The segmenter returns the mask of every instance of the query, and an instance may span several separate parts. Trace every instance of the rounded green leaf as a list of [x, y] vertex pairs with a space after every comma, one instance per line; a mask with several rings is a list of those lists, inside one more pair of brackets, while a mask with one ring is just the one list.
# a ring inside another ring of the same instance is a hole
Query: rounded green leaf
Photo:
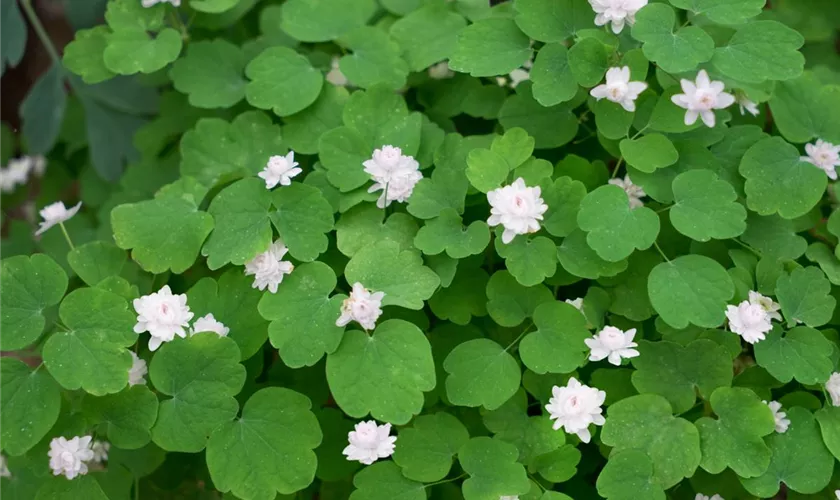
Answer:
[[135, 449], [143, 447], [151, 441], [151, 429], [157, 417], [158, 407], [158, 397], [144, 385], [137, 385], [111, 395], [86, 399], [83, 410], [90, 422], [101, 426], [110, 443], [114, 446], [124, 449]]
[[282, 5], [282, 30], [299, 41], [306, 42], [323, 42], [333, 40], [348, 32], [356, 27], [364, 25], [375, 12], [378, 6], [374, 0], [290, 0]]
[[574, 78], [578, 84], [584, 87], [592, 87], [601, 82], [609, 66], [610, 48], [595, 37], [582, 38], [570, 48], [568, 52], [568, 66]]
[[444, 251], [450, 258], [459, 259], [482, 253], [490, 241], [490, 231], [485, 221], [474, 221], [468, 226], [463, 226], [461, 218], [454, 209], [444, 209], [437, 218], [429, 220], [417, 233], [414, 239], [414, 246], [425, 254], [430, 255], [437, 255]]
[[527, 287], [521, 284], [507, 271], [502, 270], [494, 273], [487, 284], [486, 294], [488, 299], [487, 310], [493, 320], [498, 324], [505, 327], [512, 327], [521, 324], [526, 318], [531, 316], [537, 307], [542, 303], [551, 301], [553, 297], [548, 288], [542, 285]]
[[2, 288], [0, 288], [0, 328], [2, 328], [2, 349], [8, 351], [21, 349], [36, 341], [44, 329], [46, 320], [43, 314], [44, 310], [59, 303], [67, 288], [68, 280], [66, 273], [52, 258], [43, 254], [35, 254], [31, 256], [16, 256], [2, 260]]
[[647, 454], [640, 450], [630, 449], [611, 455], [607, 464], [599, 475], [596, 483], [598, 494], [609, 500], [665, 500], [666, 496], [662, 488], [654, 479], [654, 466]]
[[34, 371], [20, 360], [10, 357], [1, 357], [0, 362], [0, 435], [3, 452], [13, 456], [21, 455], [37, 444], [53, 426], [58, 418], [61, 404], [61, 397], [58, 385], [46, 371], [38, 370]]
[[340, 70], [352, 84], [362, 88], [366, 88], [379, 84], [392, 89], [398, 89], [404, 86], [409, 72], [408, 64], [401, 56], [400, 46], [383, 30], [369, 26], [362, 26], [341, 37], [339, 43], [349, 49], [353, 53], [343, 56], [340, 60]]
[[81, 498], [92, 500], [108, 500], [109, 498], [105, 493], [99, 482], [95, 478], [95, 476], [80, 476], [71, 481], [61, 477], [48, 477], [38, 490], [35, 500], [73, 500]]
[[684, 255], [673, 260], [659, 264], [651, 272], [648, 279], [648, 291], [652, 306], [665, 322], [675, 328], [684, 328], [690, 324], [713, 329], [724, 322], [726, 303], [734, 296], [734, 285], [728, 273], [719, 263], [707, 257], [699, 255]]
[[482, 406], [490, 411], [503, 405], [519, 388], [521, 375], [519, 366], [513, 356], [491, 339], [475, 339], [460, 344], [451, 351], [444, 361], [443, 368], [448, 374], [445, 384], [447, 397], [453, 405], [474, 407]]
[[126, 264], [127, 258], [126, 252], [111, 243], [96, 240], [74, 248], [67, 256], [68, 262], [73, 271], [89, 286], [94, 286], [109, 277], [118, 276]]
[[208, 469], [214, 485], [219, 491], [232, 493], [244, 500], [273, 499], [278, 494], [287, 495], [306, 488], [314, 479], [317, 462], [314, 450], [322, 441], [322, 434], [317, 420], [311, 409], [311, 402], [306, 396], [285, 388], [269, 387], [255, 392], [246, 402], [238, 419], [225, 423], [213, 432], [207, 444], [206, 457]]
[[483, 269], [469, 269], [467, 265], [458, 266], [457, 271], [451, 281], [446, 288], [441, 287], [428, 301], [430, 307], [435, 316], [443, 320], [448, 320], [459, 325], [468, 325], [472, 317], [479, 317], [487, 315], [487, 299], [485, 292], [489, 277]]
[[384, 240], [388, 240], [398, 243], [401, 249], [406, 250], [412, 248], [414, 239], [418, 230], [417, 223], [410, 217], [402, 213], [394, 213], [383, 223], [383, 211], [374, 204], [360, 204], [341, 215], [336, 225], [336, 238], [338, 250], [346, 256], [351, 257], [362, 248], [368, 244]]
[[322, 73], [313, 67], [307, 58], [286, 47], [269, 47], [250, 62], [244, 70], [250, 81], [245, 88], [245, 93], [248, 103], [260, 109], [270, 109], [279, 116], [286, 116], [294, 114], [306, 108], [317, 99], [323, 85], [324, 78]]
[[531, 57], [530, 41], [528, 37], [522, 33], [512, 19], [500, 18], [487, 18], [476, 22], [463, 29], [458, 36], [456, 48], [449, 61], [450, 68], [456, 71], [470, 74], [475, 77], [500, 75], [508, 73], [524, 64]]
[[783, 329], [777, 325], [767, 335], [766, 339], [754, 345], [754, 351], [757, 364], [763, 367], [776, 379], [786, 383], [794, 379], [805, 385], [819, 384], [827, 381], [833, 370], [833, 363], [830, 357], [833, 349], [832, 343], [817, 330], [802, 326], [793, 328], [782, 336]]
[[577, 218], [579, 227], [588, 233], [585, 241], [601, 258], [610, 262], [618, 262], [628, 257], [635, 249], [644, 250], [652, 245], [659, 233], [660, 225], [659, 219], [655, 212], [645, 207], [631, 209], [625, 191], [617, 186], [607, 185], [599, 188], [586, 195], [581, 202]]
[[840, 407], [827, 406], [817, 411], [815, 416], [819, 424], [825, 445], [836, 458], [840, 458]]
[[591, 28], [594, 19], [591, 5], [585, 0], [517, 0], [514, 5], [517, 13], [515, 20], [518, 26], [530, 37], [543, 42], [562, 42], [574, 35], [580, 30]]
[[561, 43], [550, 43], [540, 49], [530, 73], [530, 77], [533, 82], [532, 90], [534, 98], [541, 104], [545, 106], [551, 106], [571, 100], [577, 94], [578, 85], [569, 64], [567, 47]]
[[106, 47], [110, 31], [107, 26], [101, 25], [90, 29], [80, 30], [76, 32], [74, 40], [65, 46], [62, 61], [65, 67], [72, 72], [82, 77], [83, 81], [88, 84], [95, 84], [113, 78], [116, 74], [106, 67], [103, 58], [103, 54]]
[[695, 69], [698, 64], [708, 61], [713, 57], [715, 49], [715, 42], [702, 28], [695, 26], [681, 27], [675, 31], [676, 15], [674, 9], [667, 5], [659, 3], [654, 3], [643, 8], [636, 14], [636, 21], [632, 28], [632, 37], [644, 43], [643, 50], [646, 57], [669, 73], [679, 73]]
[[480, 148], [470, 152], [467, 158], [467, 167], [465, 173], [472, 186], [481, 192], [486, 193], [499, 187], [507, 178], [509, 173], [512, 168], [501, 155], [488, 149]]
[[176, 89], [180, 92], [188, 94], [190, 105], [201, 108], [230, 108], [245, 97], [245, 87], [247, 82], [243, 74], [246, 62], [245, 54], [239, 47], [223, 39], [207, 41], [199, 41], [189, 45], [185, 56], [177, 60], [170, 71], [170, 76]]
[[697, 15], [703, 15], [717, 23], [728, 25], [731, 24], [740, 24], [748, 19], [759, 15], [762, 11], [766, 4], [766, 0], [669, 0], [671, 4], [679, 8], [690, 11]]
[[372, 335], [356, 330], [346, 332], [339, 348], [327, 356], [326, 370], [329, 387], [338, 406], [347, 414], [355, 418], [361, 418], [369, 414], [375, 419], [399, 425], [404, 424], [421, 411], [424, 400], [423, 393], [435, 388], [435, 370], [429, 341], [420, 329], [411, 323], [397, 319], [391, 319], [379, 324]]
[[323, 355], [334, 352], [340, 344], [344, 328], [336, 326], [336, 321], [340, 315], [340, 308], [345, 296], [341, 295], [329, 296], [336, 286], [336, 278], [332, 269], [321, 261], [300, 265], [282, 282], [275, 294], [263, 294], [259, 304], [260, 315], [271, 322], [269, 326], [269, 335], [273, 346], [278, 349], [280, 357], [287, 366], [294, 368], [313, 365], [320, 360]]
[[535, 140], [535, 148], [540, 149], [557, 148], [572, 141], [578, 133], [579, 127], [578, 119], [566, 104], [560, 104], [555, 106], [545, 107], [532, 96], [531, 87], [527, 82], [522, 82], [517, 88], [517, 93], [507, 98], [498, 113], [498, 120], [506, 130], [517, 127], [525, 129]]
[[563, 176], [551, 182], [547, 180], [541, 184], [541, 193], [548, 209], [541, 224], [550, 235], [561, 237], [569, 236], [577, 227], [577, 215], [579, 211], [581, 202], [586, 195], [586, 188], [583, 183], [570, 177]]
[[624, 259], [617, 262], [613, 262], [602, 259], [587, 243], [587, 235], [582, 230], [576, 229], [564, 239], [558, 250], [558, 259], [564, 270], [575, 276], [583, 278], [594, 279], [605, 276], [615, 276], [628, 268], [628, 261]]
[[459, 460], [462, 467], [470, 477], [462, 483], [462, 492], [465, 500], [482, 500], [499, 497], [523, 495], [530, 490], [530, 484], [524, 466], [517, 462], [518, 453], [516, 448], [512, 445], [483, 436], [470, 439], [458, 452]]
[[327, 250], [328, 242], [326, 234], [333, 229], [334, 223], [332, 207], [317, 188], [299, 183], [294, 183], [273, 191], [271, 199], [274, 210], [270, 214], [271, 222], [288, 248], [292, 257], [302, 261], [313, 261], [322, 253]]
[[553, 301], [539, 305], [534, 312], [533, 321], [538, 330], [525, 336], [521, 341], [519, 347], [520, 356], [525, 366], [537, 374], [552, 373], [570, 373], [584, 364], [588, 348], [584, 341], [591, 336], [585, 318], [577, 308], [564, 302]]
[[667, 167], [677, 162], [679, 158], [678, 152], [671, 141], [662, 134], [655, 133], [653, 134], [648, 134], [638, 139], [625, 139], [621, 141], [619, 145], [621, 152], [628, 164], [641, 171], [647, 173], [651, 173], [659, 169]]
[[770, 105], [774, 120], [780, 132], [787, 140], [797, 143], [807, 142], [814, 138], [819, 138], [836, 144], [840, 142], [840, 115], [832, 111], [840, 106], [840, 88], [836, 85], [823, 85], [816, 75], [809, 72], [794, 80], [777, 82]]
[[298, 113], [284, 118], [283, 136], [285, 141], [291, 149], [298, 153], [305, 154], [314, 154], [319, 152], [319, 142], [322, 135], [342, 124], [342, 111], [350, 93], [343, 87], [329, 85], [324, 87], [317, 100], [310, 106]]
[[399, 437], [400, 445], [395, 451], [393, 457], [394, 462], [401, 467], [404, 476], [415, 481], [426, 482], [433, 482], [442, 479], [449, 473], [454, 455], [469, 439], [469, 434], [466, 427], [456, 418], [447, 413], [439, 412], [434, 414], [421, 416], [414, 420], [412, 427], [401, 429]]
[[349, 500], [391, 500], [395, 499], [406, 500], [425, 500], [427, 497], [424, 484], [406, 478], [401, 472], [398, 466], [391, 461], [381, 461], [366, 467], [354, 477], [353, 484], [357, 489], [350, 494]]
[[397, 41], [403, 52], [403, 56], [411, 71], [420, 71], [440, 61], [449, 58], [456, 48], [458, 32], [467, 25], [465, 19], [459, 14], [447, 8], [443, 5], [433, 3], [417, 9], [393, 23], [389, 31], [392, 38]]
[[747, 213], [745, 208], [737, 202], [737, 194], [730, 184], [718, 178], [716, 174], [709, 170], [691, 170], [676, 177], [672, 184], [675, 202], [670, 210], [669, 215], [674, 228], [683, 234], [698, 241], [707, 241], [711, 239], [725, 239], [737, 237], [745, 231], [747, 226], [746, 221]]
[[789, 80], [800, 76], [804, 70], [805, 58], [798, 50], [804, 43], [804, 38], [799, 32], [775, 21], [754, 21], [744, 25], [731, 37], [726, 45], [716, 49], [712, 64], [725, 75], [736, 80], [749, 83], [760, 83], [766, 80]]
[[831, 320], [836, 306], [836, 300], [831, 294], [831, 284], [820, 269], [812, 267], [794, 269], [790, 274], [782, 274], [776, 283], [776, 293], [785, 318], [790, 326], [801, 322], [812, 327], [822, 326]]
[[549, 238], [540, 236], [532, 238], [522, 237], [516, 238], [508, 244], [504, 244], [498, 236], [501, 232], [497, 230], [496, 250], [499, 255], [504, 258], [507, 269], [516, 279], [519, 283], [525, 286], [532, 286], [543, 282], [546, 278], [555, 274], [557, 262], [557, 248], [554, 242]]
[[182, 44], [181, 34], [173, 28], [165, 28], [153, 35], [140, 28], [133, 28], [116, 30], [106, 36], [106, 46], [103, 53], [104, 63], [108, 70], [121, 75], [131, 75], [137, 73], [152, 73], [164, 68], [168, 64], [176, 60], [181, 52]]
[[221, 13], [229, 10], [236, 6], [241, 0], [190, 0], [190, 7], [201, 12], [214, 13]]

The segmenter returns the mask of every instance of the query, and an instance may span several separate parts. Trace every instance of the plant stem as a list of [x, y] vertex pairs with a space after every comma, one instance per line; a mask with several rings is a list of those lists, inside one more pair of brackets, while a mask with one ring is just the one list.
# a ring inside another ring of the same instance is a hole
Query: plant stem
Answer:
[[665, 260], [665, 261], [670, 262], [670, 260], [661, 249], [656, 241], [655, 240], [653, 244], [656, 249]]
[[732, 238], [733, 241], [750, 251], [760, 258], [762, 257], [762, 255], [760, 251], [754, 248], [753, 247], [742, 242], [738, 239], [736, 238]]
[[611, 178], [615, 178], [623, 162], [623, 157], [621, 157], [616, 164], [612, 173]]
[[441, 484], [452, 482], [453, 482], [466, 476], [467, 476], [467, 473], [462, 473], [462, 474], [454, 478], [441, 480], [436, 482], [425, 484], [424, 487], [425, 488], [436, 485]]
[[71, 250], [75, 250], [75, 247], [67, 231], [63, 222], [59, 223], [59, 224], [66, 240]]
[[532, 321], [529, 321], [523, 331], [503, 350], [507, 351], [519, 341], [529, 330], [533, 323]]
[[50, 57], [56, 66], [63, 69], [60, 56], [57, 50], [40, 21], [32, 5], [32, 0], [21, 0], [20, 3], [36, 34], [46, 49]]

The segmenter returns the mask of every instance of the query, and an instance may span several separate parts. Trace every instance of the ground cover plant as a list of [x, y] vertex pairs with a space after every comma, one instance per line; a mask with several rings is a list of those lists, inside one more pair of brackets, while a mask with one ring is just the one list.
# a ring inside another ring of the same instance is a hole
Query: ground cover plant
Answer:
[[43, 45], [53, 61], [20, 105], [20, 128], [3, 124], [0, 178], [3, 218], [0, 344], [0, 485], [4, 499], [47, 499], [590, 500], [840, 499], [840, 312], [840, 224], [836, 170], [840, 163], [840, 5], [831, 0], [516, 0], [491, 6], [487, 0], [119, 0], [63, 3], [77, 31], [69, 45], [55, 47], [30, 0], [2, 0], [3, 71], [21, 64], [26, 45]]

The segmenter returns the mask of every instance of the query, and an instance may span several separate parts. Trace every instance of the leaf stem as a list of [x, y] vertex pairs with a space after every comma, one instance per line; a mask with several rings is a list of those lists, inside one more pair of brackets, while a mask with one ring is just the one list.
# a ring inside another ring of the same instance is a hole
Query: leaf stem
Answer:
[[666, 255], [659, 246], [657, 242], [655, 241], [654, 240], [653, 244], [656, 249], [665, 260], [666, 261], [670, 263], [671, 262]]
[[529, 321], [523, 331], [503, 350], [507, 351], [523, 337], [529, 330], [533, 325], [533, 321]]
[[741, 246], [747, 249], [753, 253], [761, 259], [762, 255], [760, 251], [756, 249], [749, 245], [742, 242], [738, 239], [736, 238], [732, 238], [732, 240]]
[[657, 215], [659, 213], [661, 213], [670, 210], [674, 205], [669, 205], [656, 210]]
[[71, 250], [75, 250], [75, 247], [63, 222], [59, 223], [59, 224], [66, 240]]
[[453, 482], [462, 478], [469, 475], [465, 472], [460, 475], [454, 478], [441, 480], [436, 482], [430, 483], [424, 485], [424, 489], [435, 485], [449, 483], [449, 482]]
[[622, 156], [617, 162], [614, 168], [610, 179], [615, 178], [623, 162], [624, 158]]
[[20, 3], [35, 32], [39, 39], [45, 47], [50, 57], [53, 61], [55, 65], [63, 69], [60, 56], [56, 48], [39, 19], [32, 5], [32, 0], [20, 0]]

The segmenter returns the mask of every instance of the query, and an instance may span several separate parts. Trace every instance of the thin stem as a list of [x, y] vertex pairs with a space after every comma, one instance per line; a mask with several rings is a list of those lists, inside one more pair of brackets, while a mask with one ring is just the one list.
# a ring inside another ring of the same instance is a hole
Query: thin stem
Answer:
[[665, 261], [670, 262], [670, 260], [661, 249], [656, 241], [654, 241], [653, 244], [656, 249], [661, 255], [665, 260]]
[[37, 373], [41, 368], [44, 365], [43, 360], [33, 371], [31, 375], [33, 375]]
[[545, 487], [543, 487], [534, 475], [530, 473], [528, 473], [528, 475], [532, 480], [543, 492], [547, 491]]
[[63, 68], [61, 61], [61, 57], [40, 21], [35, 11], [32, 6], [32, 0], [21, 0], [20, 3], [36, 34], [46, 49], [54, 64], [60, 68]]
[[623, 157], [621, 157], [616, 164], [612, 173], [611, 178], [615, 178], [623, 162]]
[[503, 350], [507, 351], [521, 339], [529, 330], [533, 323], [532, 321], [529, 321], [526, 326], [524, 330]]
[[424, 489], [435, 485], [453, 482], [467, 476], [467, 473], [462, 473], [462, 474], [454, 478], [441, 480], [436, 482], [430, 483], [424, 485]]
[[135, 500], [139, 500], [140, 498], [140, 493], [139, 478], [135, 477], [134, 486], [134, 498]]
[[661, 208], [657, 210], [656, 211], [657, 214], [660, 213], [664, 212], [668, 210], [674, 206], [672, 205], [668, 205], [668, 206]]
[[754, 248], [753, 247], [742, 242], [736, 238], [732, 238], [732, 241], [736, 242], [736, 243], [750, 251], [760, 258], [762, 257], [762, 255], [760, 251]]
[[63, 222], [59, 223], [59, 224], [66, 240], [71, 250], [75, 250], [74, 244], [73, 244], [68, 232], [67, 231]]

